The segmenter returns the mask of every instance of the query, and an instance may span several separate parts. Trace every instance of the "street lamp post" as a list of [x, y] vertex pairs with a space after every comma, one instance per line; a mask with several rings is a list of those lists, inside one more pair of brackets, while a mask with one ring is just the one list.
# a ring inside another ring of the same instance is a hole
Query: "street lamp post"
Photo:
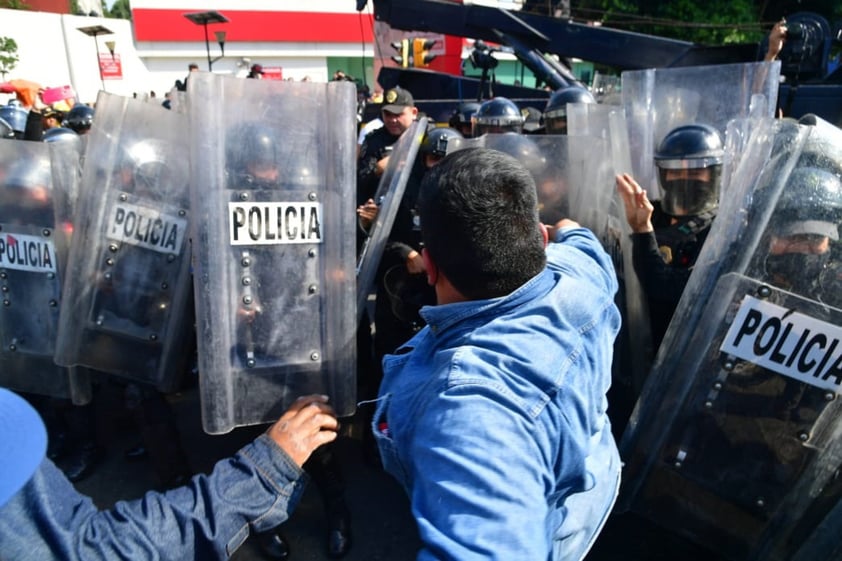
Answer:
[[94, 26], [82, 27], [77, 29], [85, 34], [94, 38], [97, 59], [97, 63], [103, 91], [105, 91], [105, 86], [97, 38], [98, 35], [106, 35], [113, 34], [113, 32], [107, 28], [101, 25], [96, 25]]
[[213, 23], [226, 23], [230, 21], [223, 15], [215, 11], [208, 11], [183, 14], [184, 16], [195, 24], [203, 26], [206, 45], [208, 64], [208, 72], [212, 71], [212, 64], [224, 57], [224, 48], [226, 33], [225, 31], [216, 31], [215, 36], [221, 50], [221, 56], [211, 59], [208, 31], [207, 25]]

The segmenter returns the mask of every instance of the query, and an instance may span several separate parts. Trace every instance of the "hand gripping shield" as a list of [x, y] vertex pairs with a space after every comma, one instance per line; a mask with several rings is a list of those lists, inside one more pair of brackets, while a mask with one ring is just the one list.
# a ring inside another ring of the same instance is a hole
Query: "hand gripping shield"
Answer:
[[188, 87], [192, 165], [191, 198], [196, 219], [193, 230], [197, 333], [203, 425], [207, 433], [223, 433], [239, 426], [275, 421], [298, 396], [311, 393], [327, 394], [339, 416], [350, 415], [355, 410], [356, 322], [354, 294], [355, 218], [355, 88], [348, 82], [323, 84], [247, 80], [209, 74], [192, 75]]
[[657, 146], [670, 131], [681, 125], [698, 124], [713, 126], [724, 138], [727, 125], [732, 119], [749, 117], [752, 113], [752, 105], [764, 100], [765, 117], [772, 117], [776, 106], [780, 72], [780, 62], [756, 62], [735, 64], [626, 71], [622, 73], [622, 99], [628, 124], [631, 168], [623, 171], [630, 172], [653, 200], [660, 199], [656, 169], [653, 159]]
[[183, 152], [186, 117], [150, 104], [102, 92], [97, 101], [97, 123], [89, 135], [74, 234], [71, 247], [56, 360], [59, 364], [84, 366], [154, 386], [165, 392], [178, 388], [188, 357], [185, 351], [191, 320], [189, 313], [190, 282], [188, 164]]
[[768, 120], [754, 129], [733, 180], [672, 321], [620, 448], [626, 462], [626, 484], [620, 503], [695, 541], [715, 546], [728, 559], [772, 560], [833, 558], [842, 508], [838, 471], [842, 462], [842, 409], [839, 396], [842, 383], [842, 283], [838, 246], [842, 185], [838, 177], [842, 160], [842, 131], [827, 124], [806, 127], [788, 119]]
[[7, 141], [0, 144], [0, 289], [2, 293], [2, 306], [0, 310], [0, 385], [21, 391], [70, 399], [81, 404], [90, 400], [90, 385], [87, 376], [70, 369], [57, 366], [53, 361], [59, 324], [59, 315], [71, 228], [72, 200], [77, 178], [79, 155], [75, 150], [69, 152], [54, 145], [43, 143]]

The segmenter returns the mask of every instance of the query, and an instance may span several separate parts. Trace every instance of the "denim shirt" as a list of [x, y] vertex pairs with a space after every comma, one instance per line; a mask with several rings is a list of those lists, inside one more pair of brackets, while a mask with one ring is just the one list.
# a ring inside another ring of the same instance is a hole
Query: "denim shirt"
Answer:
[[17, 561], [58, 559], [65, 560], [106, 560], [123, 559], [140, 560], [227, 559], [247, 538], [250, 527], [259, 532], [271, 529], [285, 521], [300, 499], [307, 479], [306, 475], [267, 435], [262, 435], [230, 458], [218, 462], [211, 474], [194, 476], [188, 485], [163, 493], [149, 492], [139, 500], [118, 502], [109, 511], [100, 511], [88, 497], [79, 493], [51, 461], [45, 459], [30, 481], [0, 510], [0, 559]]
[[421, 311], [428, 325], [394, 354], [384, 358], [384, 377], [372, 426], [385, 467], [407, 490], [423, 544], [418, 560], [576, 560], [585, 557], [616, 501], [621, 464], [606, 412], [614, 338], [619, 330], [620, 316], [613, 299], [618, 286], [610, 259], [591, 232], [582, 228], [566, 228], [547, 249], [547, 268], [506, 297], [426, 307]]

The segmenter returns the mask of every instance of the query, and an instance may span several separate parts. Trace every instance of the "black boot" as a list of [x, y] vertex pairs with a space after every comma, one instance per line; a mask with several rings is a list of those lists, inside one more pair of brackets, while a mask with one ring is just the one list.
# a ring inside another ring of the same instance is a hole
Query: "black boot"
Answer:
[[83, 445], [72, 451], [66, 462], [63, 470], [66, 476], [71, 482], [75, 483], [89, 477], [94, 471], [96, 467], [100, 462], [103, 454], [101, 449], [95, 444], [89, 443]]
[[290, 552], [288, 544], [283, 536], [276, 530], [269, 531], [257, 534], [258, 543], [262, 552], [267, 559], [276, 560], [284, 560], [289, 558]]
[[330, 558], [340, 558], [345, 556], [350, 550], [352, 543], [350, 512], [344, 498], [344, 483], [342, 479], [339, 464], [332, 451], [332, 444], [328, 444], [317, 449], [306, 463], [304, 467], [321, 493], [323, 500], [328, 525], [327, 540], [327, 553]]

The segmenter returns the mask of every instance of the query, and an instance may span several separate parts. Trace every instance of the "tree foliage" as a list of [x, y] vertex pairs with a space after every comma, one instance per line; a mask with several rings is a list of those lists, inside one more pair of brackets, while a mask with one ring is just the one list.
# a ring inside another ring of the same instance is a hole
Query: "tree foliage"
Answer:
[[103, 13], [105, 17], [131, 20], [131, 12], [129, 0], [116, 0], [109, 10], [103, 0]]
[[14, 39], [7, 37], [0, 37], [0, 75], [2, 75], [3, 80], [5, 80], [6, 74], [12, 71], [16, 66], [19, 60], [19, 57], [17, 53], [18, 47]]

